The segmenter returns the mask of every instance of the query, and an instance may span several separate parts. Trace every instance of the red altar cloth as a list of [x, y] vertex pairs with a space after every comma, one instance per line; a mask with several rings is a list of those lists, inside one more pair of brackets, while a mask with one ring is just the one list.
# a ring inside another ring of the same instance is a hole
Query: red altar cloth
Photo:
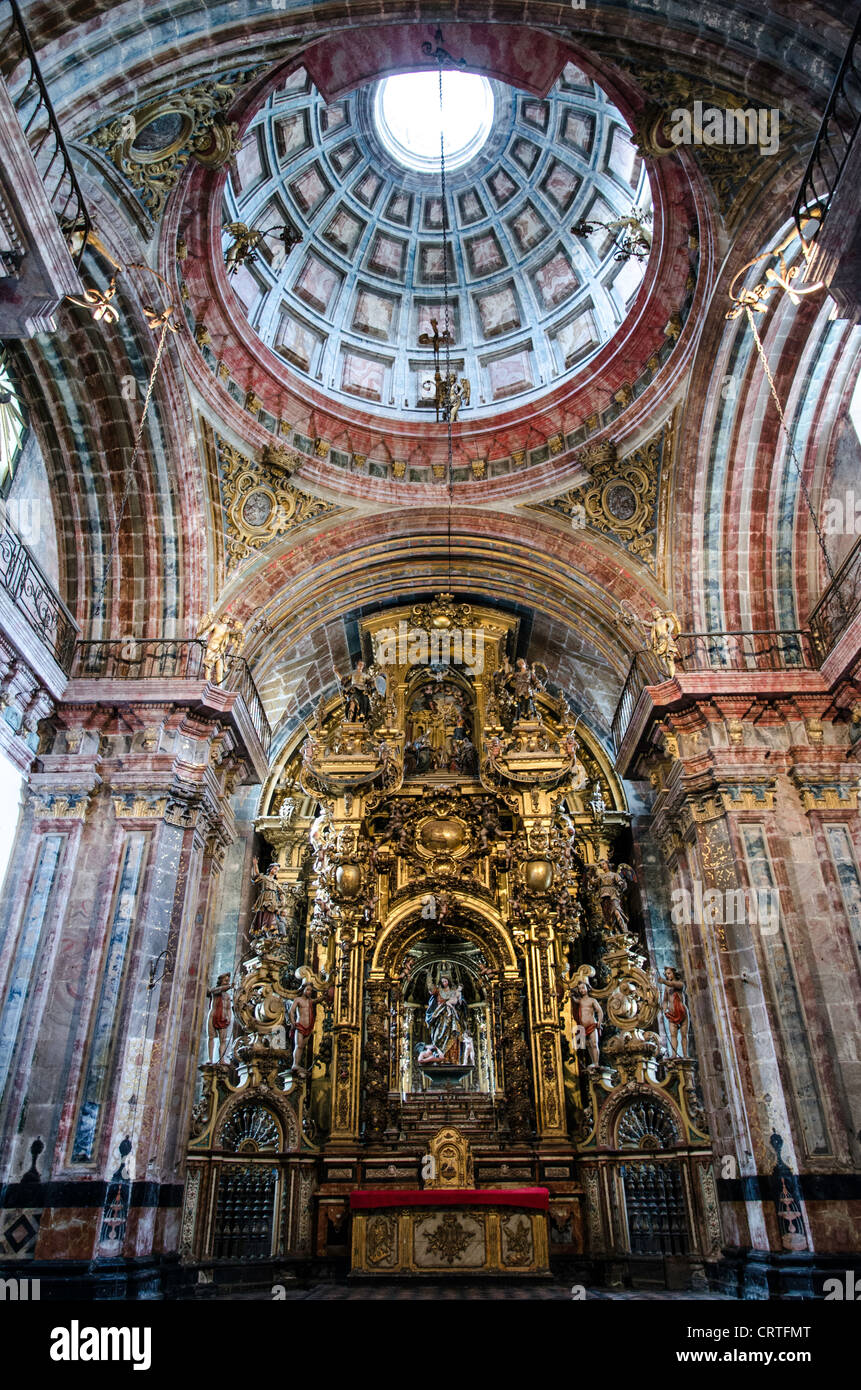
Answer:
[[350, 1209], [363, 1209], [387, 1207], [432, 1206], [506, 1206], [547, 1211], [549, 1206], [549, 1190], [542, 1188], [525, 1188], [521, 1189], [463, 1189], [383, 1190], [379, 1191], [359, 1190], [350, 1192]]

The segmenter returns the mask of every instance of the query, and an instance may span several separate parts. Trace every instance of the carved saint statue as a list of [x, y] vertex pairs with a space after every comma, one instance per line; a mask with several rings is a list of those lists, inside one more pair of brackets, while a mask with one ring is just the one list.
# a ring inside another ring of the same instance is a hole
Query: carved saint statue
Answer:
[[543, 686], [536, 673], [534, 665], [530, 667], [522, 657], [516, 660], [515, 670], [510, 678], [516, 703], [518, 719], [534, 719], [538, 717], [535, 702], [535, 695]]
[[360, 659], [349, 675], [341, 677], [333, 666], [333, 671], [339, 683], [344, 709], [344, 718], [346, 722], [364, 722], [370, 713], [370, 698], [368, 690], [369, 679], [365, 672], [364, 661]]
[[232, 1011], [229, 995], [231, 991], [230, 976], [228, 972], [217, 976], [216, 984], [208, 990], [207, 995], [210, 1005], [207, 1023], [208, 1049], [208, 1061], [215, 1062], [215, 1046], [218, 1042], [218, 1061], [223, 1062], [228, 1043], [232, 1020]]
[[604, 924], [609, 930], [616, 932], [626, 932], [628, 928], [628, 918], [621, 904], [628, 885], [634, 881], [633, 869], [627, 864], [619, 864], [615, 870], [611, 866], [609, 860], [605, 858], [590, 867], [588, 873], [588, 883], [598, 897]]
[[316, 1006], [313, 987], [306, 983], [295, 997], [290, 1007], [289, 1019], [293, 1032], [293, 1047], [292, 1072], [303, 1077], [307, 1076], [307, 1069], [302, 1066], [302, 1058], [308, 1038], [313, 1034], [316, 1018]]
[[669, 1049], [672, 1056], [688, 1057], [687, 1041], [689, 1026], [688, 1012], [683, 1001], [684, 983], [675, 968], [667, 966], [664, 971], [663, 982], [662, 1011], [667, 1024], [669, 1036]]
[[252, 882], [258, 886], [258, 894], [254, 904], [255, 919], [254, 930], [268, 933], [281, 928], [281, 916], [284, 905], [283, 892], [279, 884], [276, 865], [272, 865], [262, 874], [256, 857], [252, 862]]
[[591, 1065], [598, 1065], [600, 1035], [604, 1019], [603, 1010], [599, 1002], [591, 996], [587, 980], [579, 980], [572, 997], [572, 1010], [575, 1026], [575, 1047], [579, 1050], [587, 1050]]

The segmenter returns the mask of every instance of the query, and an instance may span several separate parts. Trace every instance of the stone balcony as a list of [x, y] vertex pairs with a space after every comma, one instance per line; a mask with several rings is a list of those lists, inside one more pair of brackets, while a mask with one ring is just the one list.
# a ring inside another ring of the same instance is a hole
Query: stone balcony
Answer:
[[[740, 714], [754, 702], [790, 697], [799, 705], [809, 696], [812, 707], [829, 695], [830, 684], [821, 668], [812, 634], [806, 630], [683, 633], [676, 641], [680, 652], [672, 679], [650, 650], [635, 653], [611, 724], [616, 768], [621, 776], [630, 776], [653, 728], [668, 714], [674, 714], [704, 701], [713, 701], [729, 715]], [[740, 709], [731, 708], [737, 701]]]
[[240, 656], [228, 659], [224, 683], [219, 685], [208, 679], [203, 663], [205, 643], [194, 639], [152, 638], [129, 638], [110, 640], [77, 642], [69, 680], [63, 695], [63, 706], [153, 707], [182, 706], [229, 727], [249, 765], [252, 780], [263, 781], [268, 773], [267, 756], [271, 739], [271, 730], [258, 692], [246, 662]]

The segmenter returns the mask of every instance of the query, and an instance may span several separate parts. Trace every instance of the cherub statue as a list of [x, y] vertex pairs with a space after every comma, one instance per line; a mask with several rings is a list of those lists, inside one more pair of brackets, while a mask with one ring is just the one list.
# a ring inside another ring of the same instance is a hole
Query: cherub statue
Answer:
[[231, 236], [232, 240], [225, 257], [225, 265], [228, 276], [235, 274], [239, 267], [256, 259], [258, 249], [264, 239], [264, 233], [241, 222], [232, 222], [225, 225], [222, 230]]

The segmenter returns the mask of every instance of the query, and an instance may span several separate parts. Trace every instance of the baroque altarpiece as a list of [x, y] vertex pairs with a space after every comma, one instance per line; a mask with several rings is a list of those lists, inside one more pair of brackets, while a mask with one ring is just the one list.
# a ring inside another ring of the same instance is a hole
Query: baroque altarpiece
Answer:
[[[688, 1280], [721, 1249], [714, 1166], [688, 1041], [685, 1007], [650, 954], [623, 789], [600, 745], [538, 668], [515, 662], [518, 618], [442, 596], [431, 604], [385, 610], [360, 624], [364, 661], [294, 731], [263, 790], [256, 826], [261, 848], [250, 927], [237, 948], [237, 965], [217, 1022], [192, 1119], [181, 1256], [192, 1265], [225, 1259], [323, 1260], [349, 1256], [350, 1193], [451, 1185], [435, 1157], [446, 1135], [463, 1160], [456, 1183], [473, 1189], [547, 1189], [551, 1253], [590, 1259], [603, 1269], [634, 1255], [676, 1260]], [[361, 1259], [366, 1274], [433, 1268], [416, 1253], [395, 1265], [393, 1216], [380, 1215]], [[543, 1263], [526, 1225], [502, 1249], [499, 1271], [528, 1272]], [[440, 639], [451, 649], [469, 631], [471, 661], [433, 661]], [[387, 633], [406, 629], [413, 645], [383, 651]], [[442, 1268], [458, 1273], [456, 1239]]]

